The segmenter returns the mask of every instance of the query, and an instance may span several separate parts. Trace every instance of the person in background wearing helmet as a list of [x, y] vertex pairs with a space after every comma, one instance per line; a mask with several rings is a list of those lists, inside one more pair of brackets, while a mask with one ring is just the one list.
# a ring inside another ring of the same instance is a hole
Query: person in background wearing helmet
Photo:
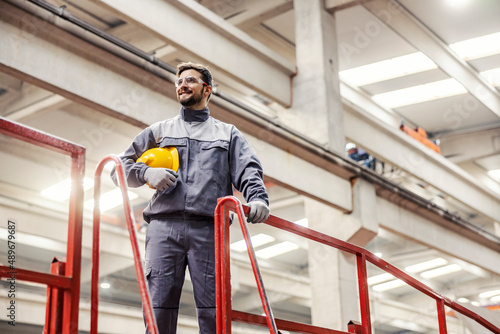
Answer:
[[[147, 183], [153, 188], [157, 189], [143, 213], [144, 218], [149, 224], [146, 239], [145, 272], [160, 333], [168, 334], [176, 333], [180, 297], [187, 265], [192, 280], [200, 333], [207, 334], [216, 334], [214, 234], [214, 212], [218, 198], [232, 194], [232, 186], [242, 193], [250, 207], [248, 222], [260, 223], [266, 220], [270, 215], [268, 195], [263, 180], [263, 169], [255, 153], [240, 131], [233, 125], [224, 123], [211, 117], [207, 106], [212, 90], [212, 74], [204, 65], [191, 63], [178, 64], [177, 78], [175, 83], [177, 98], [181, 105], [180, 115], [154, 124], [144, 130], [135, 138], [122, 157], [129, 187], [138, 187]], [[165, 168], [153, 168], [137, 160], [144, 152], [155, 147], [174, 147], [178, 150], [179, 168], [177, 173]]]

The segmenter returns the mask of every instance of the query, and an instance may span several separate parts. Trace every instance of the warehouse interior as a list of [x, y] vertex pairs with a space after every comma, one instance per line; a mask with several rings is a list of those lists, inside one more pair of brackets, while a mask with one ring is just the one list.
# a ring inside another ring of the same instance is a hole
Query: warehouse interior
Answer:
[[[422, 282], [438, 293], [464, 305], [500, 327], [500, 45], [500, 2], [493, 0], [150, 0], [137, 2], [113, 0], [1, 0], [0, 5], [0, 117], [86, 147], [84, 214], [79, 332], [89, 333], [93, 174], [98, 163], [109, 154], [120, 155], [144, 127], [179, 114], [171, 70], [184, 60], [208, 64], [214, 75], [215, 91], [209, 106], [212, 116], [241, 128], [262, 162], [270, 199], [271, 214], [363, 247]], [[345, 331], [349, 320], [359, 320], [355, 265], [350, 255], [326, 249], [305, 239], [260, 223], [249, 227], [273, 313], [278, 318]], [[16, 221], [17, 267], [49, 273], [53, 257], [65, 258], [71, 165], [67, 157], [0, 134], [0, 264], [7, 265], [7, 221]], [[120, 194], [108, 176], [112, 166], [108, 164], [104, 172], [102, 209], [99, 332], [116, 334], [144, 332], [141, 301]], [[368, 269], [372, 329], [375, 334], [439, 333], [435, 301], [372, 265]], [[232, 308], [261, 315], [262, 307], [240, 231], [234, 224], [231, 229]], [[0, 315], [0, 333], [40, 333], [45, 321], [46, 286], [18, 280], [16, 298], [19, 307], [14, 331], [3, 311]], [[188, 276], [182, 297], [178, 333], [198, 333], [192, 289]], [[154, 192], [146, 186], [129, 190], [142, 252], [147, 228], [141, 214]], [[482, 333], [477, 324], [447, 309], [447, 333]], [[266, 333], [266, 328], [234, 323], [233, 333]], [[0, 304], [3, 310], [9, 303], [7, 280], [0, 280]]]

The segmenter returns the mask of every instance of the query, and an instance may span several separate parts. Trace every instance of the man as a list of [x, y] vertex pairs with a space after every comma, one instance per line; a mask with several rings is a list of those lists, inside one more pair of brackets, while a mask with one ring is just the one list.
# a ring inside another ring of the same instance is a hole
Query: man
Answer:
[[[129, 186], [138, 187], [147, 183], [157, 190], [143, 214], [144, 218], [149, 224], [146, 239], [146, 259], [145, 270], [154, 310], [160, 333], [166, 334], [176, 333], [179, 302], [184, 279], [186, 266], [189, 268], [197, 310], [200, 333], [212, 334], [216, 333], [215, 316], [214, 212], [217, 198], [232, 194], [232, 186], [242, 193], [251, 208], [248, 218], [248, 222], [259, 223], [269, 218], [268, 197], [264, 184], [262, 167], [254, 152], [239, 130], [235, 126], [218, 121], [211, 117], [207, 106], [212, 90], [212, 76], [209, 70], [201, 64], [183, 63], [178, 66], [176, 85], [177, 98], [181, 105], [180, 116], [153, 124], [138, 135], [122, 157]], [[152, 147], [176, 147], [179, 155], [179, 173], [163, 168], [152, 168], [135, 160]]]

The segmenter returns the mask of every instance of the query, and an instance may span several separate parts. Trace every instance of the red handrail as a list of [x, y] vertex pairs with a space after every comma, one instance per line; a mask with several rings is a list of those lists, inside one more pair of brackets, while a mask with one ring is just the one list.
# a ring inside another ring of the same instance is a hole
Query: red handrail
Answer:
[[[481, 325], [494, 333], [500, 334], [500, 329], [481, 316], [461, 305], [439, 294], [424, 284], [363, 248], [271, 215], [265, 224], [278, 228], [303, 237], [355, 255], [356, 259], [359, 295], [361, 325], [363, 334], [368, 334], [372, 332], [371, 327], [368, 285], [367, 281], [366, 266], [367, 261], [398, 278], [419, 291], [436, 300], [439, 330], [440, 334], [447, 334], [446, 321], [444, 307], [446, 306], [474, 320]], [[217, 334], [231, 334], [231, 320], [240, 321], [252, 324], [262, 325], [262, 319], [258, 316], [232, 310], [231, 305], [229, 232], [229, 211], [237, 212], [241, 226], [246, 226], [243, 216], [248, 213], [249, 208], [241, 205], [238, 199], [232, 196], [219, 198], [215, 213], [216, 286], [217, 320]], [[281, 319], [276, 319], [279, 328], [301, 333], [346, 333], [324, 328], [287, 321], [287, 328], [280, 326]], [[248, 235], [244, 235], [250, 255], [250, 242]], [[261, 292], [259, 287], [259, 294], [265, 297], [265, 291]]]
[[101, 175], [105, 164], [111, 161], [115, 162], [115, 168], [123, 198], [125, 216], [130, 237], [134, 259], [135, 267], [143, 306], [148, 329], [151, 334], [159, 334], [155, 317], [153, 311], [151, 300], [146, 284], [138, 245], [135, 220], [127, 190], [128, 188], [123, 166], [122, 162], [116, 155], [107, 155], [96, 167], [94, 183], [94, 203], [93, 226], [92, 274], [91, 285], [91, 325], [90, 334], [97, 334], [98, 326], [98, 291], [99, 269], [99, 261], [100, 247], [99, 243], [100, 235], [100, 208], [99, 206], [101, 182]]
[[[81, 146], [51, 135], [0, 117], [0, 133], [71, 157], [71, 169], [72, 189], [69, 203], [68, 234], [65, 269], [64, 274], [48, 274], [34, 271], [14, 268], [16, 280], [35, 282], [45, 284], [55, 289], [60, 289], [63, 295], [62, 320], [62, 334], [78, 334], [78, 319], [80, 288], [81, 256], [83, 209], [83, 179], [85, 171], [85, 148]], [[13, 271], [10, 267], [0, 265], [0, 277], [11, 277]], [[53, 324], [45, 324], [45, 330]]]
[[[238, 216], [244, 239], [245, 239], [249, 256], [255, 279], [256, 279], [258, 290], [266, 317], [266, 321], [271, 334], [278, 334], [278, 330], [266, 295], [262, 278], [257, 262], [254, 250], [249, 237], [249, 234], [243, 214], [243, 208], [241, 203], [234, 197], [231, 197], [226, 200], [231, 200], [235, 206], [239, 206], [236, 211]], [[220, 238], [220, 231], [216, 228], [215, 237], [216, 248], [221, 239]], [[216, 296], [219, 295], [221, 287], [217, 279], [216, 280]], [[219, 321], [217, 321], [217, 332], [219, 333], [222, 329], [224, 325]], [[221, 258], [216, 255], [216, 268], [219, 268], [218, 263], [220, 264]], [[216, 249], [216, 254], [220, 255], [221, 253]]]

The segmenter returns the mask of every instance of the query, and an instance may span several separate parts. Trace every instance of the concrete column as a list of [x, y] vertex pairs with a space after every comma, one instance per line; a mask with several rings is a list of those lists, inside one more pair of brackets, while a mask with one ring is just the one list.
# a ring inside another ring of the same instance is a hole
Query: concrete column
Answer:
[[[359, 302], [355, 261], [355, 256], [311, 241], [309, 245], [309, 273], [311, 281], [312, 299], [311, 312], [312, 324], [337, 330], [347, 330], [347, 325], [350, 320], [359, 320]], [[361, 246], [366, 245], [377, 233], [378, 225], [376, 219], [376, 196], [374, 186], [363, 180], [357, 180], [353, 187], [353, 211], [349, 214], [344, 214], [326, 205], [310, 199], [305, 199], [305, 211], [309, 221], [309, 227], [318, 231]]]
[[319, 143], [340, 154], [345, 154], [344, 149], [345, 144], [343, 116], [339, 85], [335, 18], [324, 9], [324, 0], [294, 0], [296, 39], [296, 59], [298, 71], [297, 75], [293, 80], [293, 110], [299, 115], [300, 125], [300, 130]]
[[362, 179], [357, 179], [352, 181], [352, 205], [353, 209], [351, 213], [342, 215], [339, 220], [335, 223], [336, 229], [334, 236], [340, 239], [357, 245], [363, 247], [377, 235], [379, 226], [377, 220], [377, 210], [376, 212], [377, 199], [374, 185]]

